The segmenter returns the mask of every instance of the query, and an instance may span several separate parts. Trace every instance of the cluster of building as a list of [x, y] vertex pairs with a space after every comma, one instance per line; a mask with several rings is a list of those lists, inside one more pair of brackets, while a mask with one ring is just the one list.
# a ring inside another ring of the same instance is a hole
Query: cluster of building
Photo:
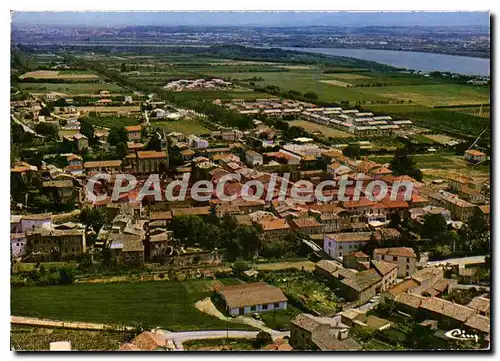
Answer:
[[170, 91], [178, 91], [176, 92], [185, 91], [210, 90], [223, 90], [233, 86], [232, 82], [225, 81], [222, 79], [214, 78], [209, 80], [203, 79], [181, 79], [173, 81], [168, 82], [163, 88]]
[[389, 116], [376, 116], [370, 112], [361, 112], [356, 109], [343, 109], [340, 107], [319, 107], [313, 104], [293, 100], [267, 99], [258, 99], [252, 102], [248, 102], [237, 99], [223, 105], [231, 109], [237, 110], [241, 114], [256, 116], [260, 115], [272, 117], [281, 117], [292, 116], [341, 130], [358, 135], [375, 136], [391, 135], [390, 134], [401, 129], [405, 129], [412, 126], [412, 121], [407, 119], [396, 120]]

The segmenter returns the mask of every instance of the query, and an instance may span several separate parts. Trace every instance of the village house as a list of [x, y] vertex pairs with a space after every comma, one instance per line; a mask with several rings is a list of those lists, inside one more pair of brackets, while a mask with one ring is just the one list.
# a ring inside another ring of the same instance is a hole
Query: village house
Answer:
[[378, 248], [373, 251], [373, 260], [379, 261], [383, 261], [395, 263], [398, 265], [397, 274], [398, 278], [404, 278], [410, 276], [415, 273], [416, 269], [417, 260], [417, 256], [412, 248], [404, 247], [395, 247], [391, 248]]
[[140, 125], [136, 125], [132, 126], [126, 126], [125, 129], [127, 133], [127, 137], [129, 141], [139, 141], [141, 140], [142, 126]]
[[137, 173], [148, 173], [159, 172], [163, 169], [167, 169], [168, 165], [168, 159], [167, 155], [165, 151], [139, 151], [135, 154], [128, 154], [125, 158], [125, 165], [130, 167]]
[[172, 340], [168, 340], [162, 334], [154, 332], [148, 331], [143, 331], [129, 342], [124, 344], [120, 345], [119, 351], [170, 351], [175, 350], [175, 346]]
[[314, 234], [318, 234], [322, 233], [322, 226], [315, 218], [311, 217], [306, 217], [308, 218], [300, 218], [292, 219], [290, 222], [291, 229], [295, 230], [299, 232], [311, 235]]
[[260, 228], [263, 234], [271, 236], [281, 236], [286, 233], [290, 232], [290, 226], [285, 219], [273, 218], [265, 218], [267, 219], [262, 219], [256, 223]]
[[11, 233], [10, 237], [11, 243], [11, 253], [14, 258], [22, 257], [26, 255], [27, 238], [26, 237], [25, 233]]
[[342, 263], [345, 268], [354, 269], [358, 271], [361, 271], [366, 270], [370, 268], [370, 257], [363, 252], [361, 251], [357, 251], [350, 254], [346, 255], [343, 256]]
[[441, 190], [437, 193], [433, 193], [428, 195], [429, 200], [432, 205], [445, 208], [449, 210], [451, 214], [452, 219], [461, 221], [466, 222], [473, 214], [477, 206], [462, 199], [460, 199], [458, 195]]
[[359, 272], [351, 277], [347, 277], [341, 280], [340, 283], [339, 294], [349, 301], [355, 301], [360, 303], [358, 304], [364, 304], [382, 290], [382, 278], [374, 268], [366, 271]]
[[32, 261], [39, 262], [62, 261], [75, 260], [86, 251], [86, 242], [85, 233], [83, 229], [56, 230], [40, 228], [26, 232], [27, 245], [26, 246], [26, 254], [32, 257]]
[[264, 312], [275, 310], [283, 310], [287, 308], [287, 298], [280, 289], [263, 282], [259, 282], [255, 283], [243, 284], [228, 286], [226, 286], [216, 291], [226, 305], [226, 309], [229, 314], [233, 316]]
[[[52, 213], [44, 213], [42, 214], [31, 214], [19, 216], [12, 215], [13, 220], [18, 220], [18, 223], [15, 223], [15, 232], [12, 232], [12, 228], [10, 233], [23, 233], [27, 231], [41, 228], [46, 229], [52, 229]], [[12, 219], [11, 221], [11, 227], [13, 226]]]
[[260, 154], [252, 150], [248, 150], [245, 154], [246, 158], [246, 162], [251, 166], [258, 166], [263, 165], [263, 156]]
[[50, 195], [51, 200], [66, 203], [71, 203], [76, 201], [78, 196], [78, 191], [74, 184], [72, 180], [53, 180], [51, 181], [46, 181], [42, 183], [42, 191]]
[[116, 172], [120, 170], [122, 164], [122, 160], [104, 160], [100, 161], [93, 161], [85, 162], [84, 165], [85, 171], [88, 173], [96, 172], [97, 173], [101, 172], [112, 173]]
[[325, 234], [324, 239], [323, 250], [331, 257], [335, 259], [342, 259], [343, 256], [362, 249], [366, 247], [372, 239], [372, 232], [353, 232], [351, 233], [339, 233]]
[[487, 298], [480, 296], [478, 296], [473, 298], [469, 304], [467, 304], [467, 307], [474, 309], [479, 315], [483, 316], [490, 317], [490, 308], [491, 302], [489, 298]]
[[373, 260], [372, 259], [371, 264], [376, 272], [382, 277], [381, 292], [385, 292], [391, 288], [396, 284], [397, 278], [398, 265], [395, 263], [383, 261]]
[[131, 266], [139, 266], [144, 264], [145, 257], [144, 256], [144, 250], [143, 237], [139, 235], [134, 234], [114, 233], [110, 233], [108, 236], [109, 248], [111, 253], [111, 257], [115, 262]]
[[73, 145], [74, 143], [74, 148], [78, 151], [80, 152], [89, 147], [88, 142], [88, 138], [84, 135], [80, 133], [76, 133], [70, 136], [64, 136], [63, 140]]
[[465, 160], [470, 162], [475, 163], [481, 162], [486, 160], [487, 158], [486, 154], [480, 151], [474, 149], [470, 149], [465, 152], [464, 157]]
[[356, 350], [362, 347], [348, 337], [348, 326], [344, 324], [338, 319], [314, 316], [310, 314], [300, 313], [290, 323], [290, 345], [296, 350], [319, 350], [323, 351], [334, 350]]

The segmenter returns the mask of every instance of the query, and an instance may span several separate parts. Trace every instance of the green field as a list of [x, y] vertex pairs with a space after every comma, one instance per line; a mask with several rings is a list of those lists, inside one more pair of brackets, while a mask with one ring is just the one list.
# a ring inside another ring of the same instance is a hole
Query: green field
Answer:
[[118, 350], [121, 343], [127, 342], [131, 335], [123, 332], [92, 331], [64, 329], [54, 329], [41, 327], [17, 326], [13, 325], [11, 329], [11, 346], [17, 351], [48, 351], [50, 342], [63, 341], [71, 341], [72, 350], [85, 351], [114, 351]]
[[27, 90], [33, 92], [57, 92], [69, 94], [83, 94], [98, 93], [102, 90], [107, 90], [111, 92], [120, 93], [129, 93], [125, 89], [116, 84], [110, 83], [106, 84], [90, 83], [85, 83], [19, 83], [19, 87], [23, 90]]
[[83, 284], [64, 286], [34, 287], [11, 288], [11, 315], [38, 317], [66, 321], [82, 321], [123, 325], [131, 325], [144, 324], [149, 328], [160, 327], [175, 331], [205, 329], [249, 329], [246, 325], [228, 323], [200, 312], [193, 306], [196, 301], [212, 295], [212, 281], [160, 282], [125, 283]]
[[[433, 108], [415, 104], [409, 105], [404, 104], [396, 105], [373, 105], [363, 106], [363, 110], [371, 111], [377, 114], [385, 114], [395, 116], [399, 118], [403, 118], [410, 119], [420, 126], [425, 127], [463, 137], [475, 137], [481, 133], [485, 128], [490, 129], [490, 124], [489, 119], [470, 115], [452, 111], [445, 108]], [[488, 139], [490, 131], [487, 131], [483, 136], [484, 139]]]
[[187, 119], [171, 120], [151, 121], [149, 127], [158, 127], [165, 128], [167, 132], [180, 132], [184, 134], [203, 134], [208, 133], [211, 131], [200, 123], [200, 122], [195, 119], [185, 118]]
[[396, 100], [405, 101], [411, 100], [414, 103], [430, 106], [449, 105], [476, 104], [489, 103], [490, 97], [489, 88], [485, 87], [474, 87], [469, 85], [453, 84], [436, 84], [432, 85], [411, 85], [389, 86], [366, 88], [355, 88], [360, 92], [367, 94], [372, 94]]
[[[316, 92], [321, 100], [333, 102], [350, 101], [382, 101], [390, 99], [374, 94], [365, 93], [349, 88], [341, 87], [324, 83], [320, 81], [335, 79], [335, 74], [325, 74], [321, 71], [305, 71], [273, 72], [254, 72], [246, 73], [242, 72], [236, 73], [225, 72], [209, 73], [212, 76], [221, 76], [227, 79], [247, 79], [250, 77], [264, 78], [264, 81], [255, 81], [255, 85], [259, 87], [264, 87], [270, 85], [279, 86], [281, 90], [295, 90], [304, 93], [310, 91]], [[245, 83], [250, 83], [250, 81], [245, 81]]]
[[93, 126], [106, 127], [104, 128], [123, 127], [128, 126], [135, 125], [139, 124], [139, 120], [135, 118], [112, 116], [102, 116], [96, 117], [88, 116], [84, 118], [89, 120]]

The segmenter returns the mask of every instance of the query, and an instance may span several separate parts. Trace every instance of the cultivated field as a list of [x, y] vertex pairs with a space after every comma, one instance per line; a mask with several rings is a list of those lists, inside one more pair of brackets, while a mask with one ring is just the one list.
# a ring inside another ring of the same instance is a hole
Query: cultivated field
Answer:
[[20, 83], [19, 86], [22, 90], [28, 91], [36, 93], [45, 92], [55, 92], [64, 93], [70, 95], [80, 94], [85, 93], [98, 93], [102, 90], [107, 90], [111, 92], [125, 92], [127, 91], [118, 85], [110, 83], [106, 84], [90, 83]]
[[228, 328], [235, 329], [244, 329], [249, 326], [228, 323], [202, 313], [194, 307], [194, 302], [212, 295], [212, 286], [214, 281], [203, 281], [168, 282], [107, 283], [93, 284], [78, 284], [66, 286], [36, 287], [20, 287], [11, 289], [11, 314], [16, 315], [38, 317], [66, 321], [82, 321], [132, 326], [141, 323], [149, 328], [160, 327], [175, 331], [186, 330], [208, 329], [219, 330]]
[[350, 85], [352, 84], [348, 83], [338, 80], [322, 80], [319, 82], [323, 83], [336, 86], [345, 87], [347, 87], [345, 88], [352, 86]]
[[126, 342], [130, 336], [126, 333], [122, 332], [93, 331], [62, 329], [55, 329], [43, 327], [12, 326], [11, 331], [11, 346], [17, 351], [48, 351], [50, 342], [63, 341], [71, 341], [72, 350], [85, 351], [114, 351], [118, 350], [120, 344]]
[[32, 78], [35, 79], [93, 79], [98, 79], [99, 76], [91, 72], [87, 71], [73, 70], [60, 71], [40, 70], [29, 72], [20, 76], [20, 79]]
[[489, 119], [490, 117], [490, 106], [476, 106], [472, 107], [462, 107], [450, 108], [446, 108], [447, 110], [456, 112], [460, 113]]
[[489, 89], [485, 87], [474, 87], [466, 85], [454, 84], [437, 84], [433, 85], [420, 85], [398, 86], [390, 86], [367, 88], [357, 88], [357, 91], [369, 94], [374, 94], [396, 100], [401, 100], [410, 101], [427, 106], [452, 105], [456, 105], [480, 103], [489, 103]]

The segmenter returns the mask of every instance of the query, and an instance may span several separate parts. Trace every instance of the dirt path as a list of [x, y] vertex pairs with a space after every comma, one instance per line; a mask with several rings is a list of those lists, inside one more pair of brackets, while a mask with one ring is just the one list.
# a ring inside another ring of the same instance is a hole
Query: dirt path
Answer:
[[134, 330], [134, 327], [128, 326], [121, 326], [105, 324], [94, 323], [80, 322], [68, 322], [35, 318], [29, 317], [15, 316], [11, 316], [11, 324], [22, 325], [38, 326], [42, 326], [60, 328], [78, 329], [83, 330]]
[[245, 324], [259, 329], [266, 332], [271, 333], [275, 332], [270, 328], [265, 326], [263, 322], [252, 318], [243, 316], [231, 317], [227, 317], [221, 312], [217, 309], [209, 297], [208, 297], [195, 303], [195, 307], [200, 311], [207, 314], [218, 318], [221, 320], [237, 324]]

